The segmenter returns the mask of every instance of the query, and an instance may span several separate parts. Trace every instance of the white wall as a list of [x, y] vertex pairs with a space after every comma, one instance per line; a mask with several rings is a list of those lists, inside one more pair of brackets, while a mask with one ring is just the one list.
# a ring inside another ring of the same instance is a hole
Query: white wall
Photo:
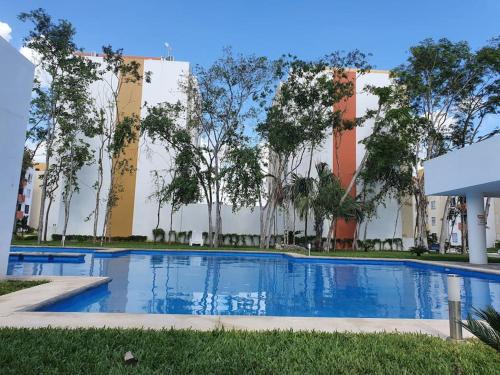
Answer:
[[0, 37], [0, 157], [2, 163], [2, 177], [0, 181], [0, 278], [6, 274], [16, 204], [16, 199], [19, 185], [20, 173], [28, 116], [30, 98], [34, 74], [34, 66], [6, 41]]
[[[376, 217], [367, 223], [365, 221], [360, 227], [363, 232], [366, 224], [367, 226], [367, 238], [376, 238], [381, 239], [394, 238], [402, 238], [402, 221], [398, 211], [399, 205], [395, 199], [387, 198], [385, 202], [377, 207], [376, 213]], [[365, 115], [368, 110], [375, 110], [378, 106], [378, 97], [365, 91], [368, 86], [384, 87], [390, 84], [389, 73], [376, 71], [358, 76], [356, 84], [356, 117], [361, 117]], [[358, 143], [356, 151], [356, 164], [358, 167], [366, 152], [364, 145], [359, 143], [373, 132], [374, 119], [369, 119], [361, 126], [356, 128], [356, 139]], [[361, 234], [360, 238], [364, 238]]]

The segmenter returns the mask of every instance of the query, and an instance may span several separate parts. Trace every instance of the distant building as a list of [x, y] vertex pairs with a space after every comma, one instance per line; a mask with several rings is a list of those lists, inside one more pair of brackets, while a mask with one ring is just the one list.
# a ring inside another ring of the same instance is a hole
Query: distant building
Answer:
[[[168, 173], [173, 157], [161, 146], [141, 137], [139, 141], [128, 145], [125, 153], [130, 160], [133, 172], [116, 176], [123, 188], [120, 192], [117, 206], [113, 208], [108, 229], [111, 236], [145, 235], [152, 239], [152, 230], [156, 225], [156, 203], [149, 198], [154, 190], [152, 179], [152, 171], [163, 171], [167, 182], [172, 178]], [[125, 57], [126, 61], [136, 60], [140, 65], [141, 72], [151, 71], [151, 82], [124, 83], [119, 94], [118, 110], [127, 114], [146, 115], [145, 102], [150, 106], [165, 102], [186, 102], [186, 95], [179, 87], [179, 83], [190, 71], [190, 64], [169, 59], [131, 56]], [[406, 247], [413, 245], [414, 218], [411, 205], [404, 203], [400, 206], [395, 200], [390, 199], [378, 207], [376, 217], [363, 223], [338, 222], [337, 239], [353, 239], [356, 228], [360, 231], [359, 238], [376, 238], [382, 240], [396, 238], [402, 239]], [[313, 163], [326, 162], [346, 187], [364, 155], [364, 146], [358, 143], [372, 132], [373, 120], [361, 127], [344, 132], [340, 138], [331, 134], [314, 155]], [[93, 165], [84, 167], [79, 173], [80, 192], [73, 197], [67, 234], [91, 235], [93, 230], [92, 212], [95, 206], [95, 195], [94, 184], [97, 178], [97, 167]], [[346, 117], [353, 120], [364, 115], [368, 109], [376, 109], [379, 99], [363, 90], [367, 85], [384, 86], [390, 83], [389, 71], [374, 71], [361, 75], [353, 70], [348, 72], [349, 78], [354, 81], [356, 94], [343, 104]], [[168, 233], [171, 217], [173, 230], [180, 232], [194, 231], [206, 232], [208, 228], [206, 203], [201, 202], [182, 207], [172, 215], [168, 203], [161, 211], [160, 227]], [[234, 214], [230, 205], [224, 204], [221, 209], [222, 223], [222, 233], [232, 233], [258, 235], [260, 231], [259, 209], [243, 208]], [[61, 192], [57, 192], [50, 211], [48, 226], [48, 237], [62, 232], [64, 220], [64, 211]], [[110, 92], [105, 83], [97, 82], [91, 86], [91, 92], [100, 106], [106, 106]], [[292, 229], [289, 222], [286, 226], [283, 214], [279, 209], [273, 227], [273, 234], [283, 234], [285, 226]], [[105, 165], [105, 178], [102, 191], [105, 195], [109, 187], [109, 165]], [[295, 230], [303, 230], [305, 224], [296, 217], [294, 223]], [[93, 54], [86, 57], [103, 65], [103, 57]], [[102, 232], [104, 207], [102, 203], [98, 235]], [[308, 232], [311, 236], [314, 231], [312, 218], [308, 224]], [[302, 174], [308, 166], [304, 161], [297, 172]], [[95, 149], [98, 140], [92, 139], [88, 141]], [[34, 215], [31, 224], [38, 224]], [[329, 227], [325, 222], [325, 237]], [[356, 194], [357, 187], [351, 193]]]

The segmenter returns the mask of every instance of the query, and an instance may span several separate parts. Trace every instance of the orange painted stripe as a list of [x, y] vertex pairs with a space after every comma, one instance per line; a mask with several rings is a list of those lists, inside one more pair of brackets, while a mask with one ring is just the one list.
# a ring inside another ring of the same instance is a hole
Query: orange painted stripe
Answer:
[[[346, 189], [356, 171], [356, 150], [357, 146], [356, 137], [356, 128], [333, 134], [333, 173], [340, 179], [341, 185]], [[342, 111], [344, 120], [356, 121], [356, 71], [347, 71], [347, 79], [352, 82], [354, 86], [353, 95], [342, 102], [335, 105], [333, 109]], [[336, 239], [353, 239], [357, 222], [353, 221], [338, 220], [336, 228]], [[351, 196], [356, 197], [356, 187], [354, 186], [350, 193]]]

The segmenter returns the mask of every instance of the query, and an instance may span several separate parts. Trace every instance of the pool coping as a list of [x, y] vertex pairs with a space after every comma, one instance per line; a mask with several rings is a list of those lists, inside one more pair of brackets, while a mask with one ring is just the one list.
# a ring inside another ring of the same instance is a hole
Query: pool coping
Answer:
[[[285, 330], [327, 332], [381, 333], [385, 332], [420, 333], [444, 338], [448, 337], [449, 320], [425, 319], [358, 318], [304, 317], [223, 315], [146, 314], [128, 313], [54, 312], [32, 311], [41, 307], [69, 297], [95, 287], [108, 283], [111, 279], [107, 277], [65, 276], [8, 276], [7, 280], [50, 280], [48, 283], [0, 296], [0, 327], [21, 328], [43, 328], [52, 327], [74, 329], [81, 328], [164, 329], [187, 329], [199, 331], [211, 331], [217, 329], [257, 331]], [[464, 337], [472, 337], [468, 332], [464, 331]]]
[[38, 280], [46, 280], [50, 282], [20, 290], [0, 296], [0, 318], [4, 318], [12, 314], [27, 311], [31, 312], [40, 308], [73, 296], [107, 283], [111, 281], [110, 277], [65, 276], [7, 276], [5, 280], [20, 280], [25, 281]]
[[[479, 265], [461, 262], [445, 261], [435, 261], [414, 259], [398, 258], [354, 257], [338, 257], [315, 255], [308, 255], [282, 251], [273, 251], [243, 250], [219, 249], [215, 250], [205, 249], [198, 249], [195, 247], [192, 249], [164, 249], [108, 248], [82, 247], [71, 247], [67, 246], [66, 249], [72, 249], [76, 250], [83, 249], [88, 249], [98, 253], [109, 254], [117, 254], [130, 251], [139, 252], [169, 252], [173, 251], [184, 252], [201, 252], [212, 253], [216, 252], [262, 254], [271, 255], [271, 254], [284, 255], [294, 258], [304, 259], [345, 260], [364, 261], [362, 260], [373, 261], [404, 262], [409, 262], [418, 264], [431, 265], [449, 268], [455, 268], [468, 271], [479, 272], [496, 275], [500, 275], [500, 264], [496, 263], [489, 263], [486, 265]], [[11, 248], [19, 247], [46, 248], [48, 246], [30, 245], [11, 245]]]

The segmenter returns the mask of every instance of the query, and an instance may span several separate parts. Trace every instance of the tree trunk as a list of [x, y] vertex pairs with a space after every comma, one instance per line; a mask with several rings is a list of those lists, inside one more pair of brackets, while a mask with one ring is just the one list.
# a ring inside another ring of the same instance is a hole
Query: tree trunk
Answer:
[[[49, 202], [47, 208], [44, 219], [45, 220], [45, 224], [43, 226], [43, 241], [46, 242], [47, 240], [47, 231], [49, 214], [53, 200], [53, 198], [49, 198]], [[42, 222], [43, 224], [43, 219]]]
[[315, 214], [315, 223], [314, 221], [315, 233], [316, 237], [314, 246], [316, 250], [321, 250], [322, 248], [322, 240], [323, 226], [324, 222], [323, 218], [318, 218]]
[[46, 238], [46, 230], [44, 221], [44, 217], [45, 205], [47, 194], [47, 187], [48, 177], [50, 166], [49, 164], [50, 160], [50, 156], [49, 147], [47, 147], [45, 161], [46, 169], [43, 177], [42, 184], [42, 188], [40, 202], [39, 222], [38, 229], [38, 237], [37, 242], [39, 246], [42, 241], [42, 233], [44, 233], [43, 237]]
[[158, 201], [157, 212], [157, 220], [155, 230], [153, 234], [153, 239], [155, 244], [157, 242], [156, 239], [158, 229], [160, 224], [160, 219], [161, 207], [162, 203], [160, 198]]
[[332, 237], [334, 230], [336, 226], [336, 218], [332, 218], [331, 222], [330, 223], [329, 230], [327, 235], [326, 246], [325, 246], [327, 251], [330, 251], [332, 248], [332, 244], [331, 246], [332, 241]]
[[[61, 242], [62, 247], [65, 247], [66, 234], [68, 225], [70, 212], [71, 196], [70, 196], [68, 200], [65, 202], [64, 207], [64, 222], [63, 231], [62, 235]], [[73, 194], [71, 193], [70, 193], [71, 195]]]
[[390, 246], [390, 249], [393, 250], [394, 242], [396, 235], [397, 227], [401, 210], [401, 203], [398, 202], [398, 208], [396, 216], [395, 224], [392, 238]]
[[[307, 205], [305, 212], [304, 234], [305, 243], [307, 248], [308, 240], [308, 220], [309, 212], [309, 208]], [[311, 144], [310, 150], [310, 154], [308, 170], [307, 177], [309, 179], [311, 174], [312, 164], [313, 154], [314, 150], [314, 146], [312, 145]]]
[[442, 254], [446, 253], [445, 252], [445, 245], [448, 235], [449, 230], [448, 229], [448, 225], [449, 209], [451, 200], [451, 196], [447, 196], [443, 213], [441, 221], [441, 227], [439, 241], [439, 252]]
[[208, 215], [208, 239], [209, 245], [210, 247], [214, 247], [214, 236], [212, 216], [212, 202], [210, 199], [207, 203]]
[[215, 188], [215, 234], [213, 243], [213, 247], [218, 247], [220, 239], [221, 234], [220, 209], [220, 192], [219, 169], [219, 164], [218, 155], [215, 151], [214, 162], [214, 166]]
[[103, 151], [104, 145], [101, 145], [99, 150], [98, 169], [98, 177], [96, 189], [96, 198], [94, 212], [93, 236], [93, 242], [96, 243], [97, 239], [98, 223], [100, 215], [100, 199], [103, 182], [104, 171], [103, 170]]

